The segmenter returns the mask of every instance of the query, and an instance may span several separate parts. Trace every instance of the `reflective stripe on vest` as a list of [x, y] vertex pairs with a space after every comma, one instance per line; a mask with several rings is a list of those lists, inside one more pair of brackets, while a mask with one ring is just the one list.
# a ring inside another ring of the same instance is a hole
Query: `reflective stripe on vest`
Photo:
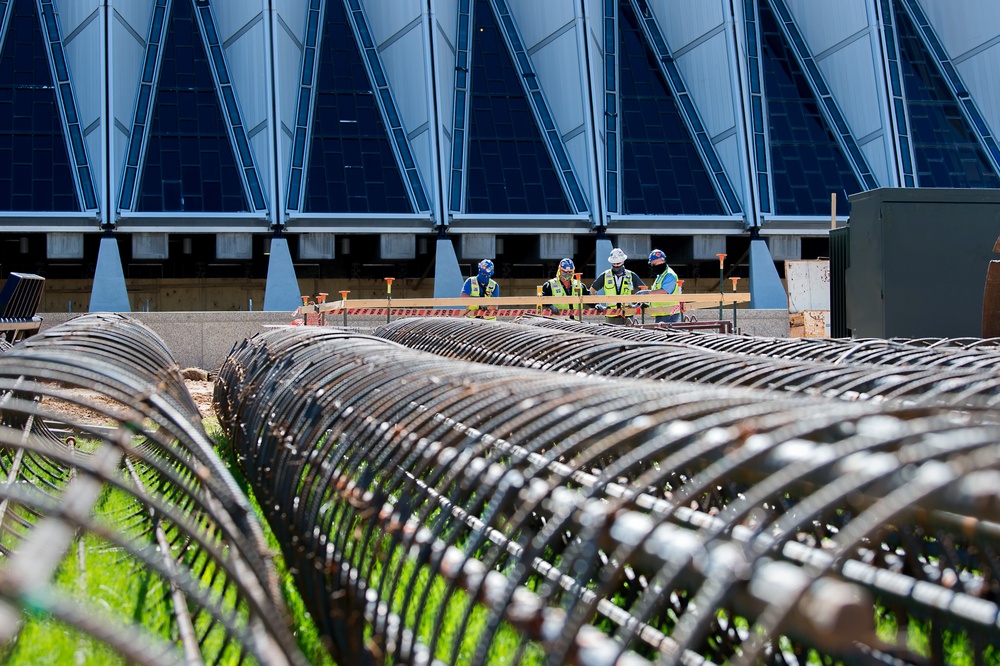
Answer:
[[[646, 312], [653, 316], [666, 316], [675, 314], [680, 312], [680, 303], [677, 301], [660, 301], [656, 302], [651, 302], [649, 308]], [[681, 290], [677, 282], [677, 274], [668, 266], [665, 271], [658, 276], [654, 281], [650, 290], [655, 291], [663, 288], [663, 283], [668, 276], [673, 276], [675, 281], [673, 291], [669, 292], [671, 295], [680, 294]]]
[[[567, 295], [561, 280], [557, 277], [548, 281], [553, 296], [561, 297]], [[572, 296], [583, 296], [582, 285], [578, 280], [573, 280], [571, 286]], [[554, 304], [555, 309], [559, 311], [568, 310], [573, 306], [567, 304]]]
[[[618, 292], [613, 271], [610, 269], [604, 272], [604, 291], [605, 295], [615, 294], [622, 295], [629, 295], [633, 293], [632, 272], [626, 269], [623, 275], [621, 287], [622, 291]], [[620, 314], [615, 314], [609, 313], [604, 316], [611, 318], [621, 316]], [[619, 303], [614, 306], [620, 309], [624, 309], [624, 305]], [[607, 307], [612, 309], [612, 304], [608, 303]]]
[[[470, 291], [470, 295], [475, 298], [480, 298], [480, 284], [476, 278], [471, 278]], [[485, 290], [485, 297], [488, 298], [492, 297], [498, 285], [494, 280], [490, 279]], [[479, 306], [475, 305], [468, 306], [468, 310], [472, 312], [479, 310]], [[496, 316], [484, 316], [483, 319], [495, 320]]]

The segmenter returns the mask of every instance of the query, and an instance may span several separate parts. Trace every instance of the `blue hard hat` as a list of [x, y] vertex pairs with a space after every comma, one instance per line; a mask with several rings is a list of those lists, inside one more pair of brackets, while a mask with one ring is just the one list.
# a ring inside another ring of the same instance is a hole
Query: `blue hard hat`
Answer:
[[492, 277], [494, 274], [494, 263], [488, 259], [484, 259], [479, 263], [478, 267], [480, 275], [487, 277]]
[[649, 254], [648, 263], [651, 264], [655, 261], [662, 260], [666, 261], [666, 256], [664, 252], [658, 249], [655, 249]]
[[565, 258], [560, 261], [559, 266], [559, 270], [565, 270], [572, 271], [575, 269], [575, 265], [571, 258]]

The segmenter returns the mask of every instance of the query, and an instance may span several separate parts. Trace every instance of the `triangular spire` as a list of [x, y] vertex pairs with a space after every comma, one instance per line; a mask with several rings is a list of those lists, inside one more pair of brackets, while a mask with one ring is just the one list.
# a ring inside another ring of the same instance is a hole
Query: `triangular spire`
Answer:
[[198, 24], [190, 0], [174, 0], [168, 23], [144, 163], [140, 179], [137, 209], [150, 212], [184, 211], [189, 212], [236, 212], [249, 210], [241, 174], [237, 164]]
[[366, 70], [341, 0], [327, 0], [323, 25], [320, 60], [315, 89], [316, 96], [303, 209], [307, 212], [413, 213], [412, 207]]
[[[830, 192], [853, 194], [862, 190], [861, 185], [825, 120], [815, 97], [767, 2], [759, 2], [762, 43], [761, 53], [767, 106], [774, 189], [775, 212], [779, 215], [830, 215]], [[845, 196], [837, 198], [838, 214], [846, 214], [850, 211]]]
[[[32, 0], [15, 0], [0, 57], [0, 211], [80, 211], [80, 206], [49, 65], [46, 44], [41, 30], [36, 3]], [[25, 60], [25, 53], [30, 53], [30, 60]]]
[[903, 81], [911, 134], [917, 169], [918, 185], [924, 187], [975, 188], [1000, 188], [1000, 179], [990, 164], [982, 147], [967, 122], [932, 58], [927, 52], [907, 12], [897, 5], [894, 9], [900, 52], [899, 60]]
[[643, 36], [639, 22], [628, 0], [620, 0], [619, 5], [619, 116], [621, 128], [621, 175], [623, 211], [627, 214], [721, 214], [725, 212], [677, 106], [675, 100], [652, 51]]
[[468, 155], [466, 182], [465, 212], [489, 214], [565, 214], [571, 212], [558, 174], [551, 160], [498, 25], [487, 0], [476, 0], [473, 15]]

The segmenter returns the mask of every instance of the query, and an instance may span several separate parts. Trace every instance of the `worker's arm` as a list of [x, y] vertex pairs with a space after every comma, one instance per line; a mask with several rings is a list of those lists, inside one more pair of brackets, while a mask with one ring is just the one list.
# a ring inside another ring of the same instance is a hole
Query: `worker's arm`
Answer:
[[668, 275], [664, 280], [662, 284], [662, 288], [654, 290], [643, 290], [637, 293], [644, 294], [672, 294], [673, 291], [677, 283], [677, 279], [672, 275]]
[[468, 279], [464, 282], [460, 296], [460, 297], [465, 298], [471, 298], [471, 279]]

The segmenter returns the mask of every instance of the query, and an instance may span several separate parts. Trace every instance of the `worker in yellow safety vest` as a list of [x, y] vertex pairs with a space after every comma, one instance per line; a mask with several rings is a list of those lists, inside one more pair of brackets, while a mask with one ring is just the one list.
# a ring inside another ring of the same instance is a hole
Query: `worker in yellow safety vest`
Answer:
[[[637, 292], [641, 294], [664, 294], [673, 296], [681, 294], [681, 290], [676, 273], [667, 265], [665, 253], [658, 249], [654, 249], [649, 256], [648, 262], [653, 273], [657, 274], [650, 289]], [[655, 323], [668, 323], [679, 322], [682, 316], [680, 301], [668, 299], [649, 303], [645, 311], [654, 317]]]
[[[500, 296], [500, 288], [497, 282], [492, 279], [494, 272], [494, 262], [488, 259], [484, 259], [478, 265], [478, 275], [466, 279], [461, 294], [461, 298], [495, 298]], [[480, 317], [487, 320], [496, 320], [495, 312], [497, 306], [487, 306], [482, 309], [477, 305], [469, 305], [468, 310], [468, 317]]]
[[[573, 277], [575, 268], [574, 262], [569, 258], [565, 258], [560, 261], [557, 272], [557, 276], [545, 282], [541, 287], [541, 293], [543, 297], [548, 296], [581, 296], [585, 293], [583, 283]], [[577, 319], [579, 314], [579, 306], [568, 304], [545, 304], [541, 313], [547, 315], [554, 314], [563, 315], [569, 315], [569, 319]]]
[[[627, 255], [619, 248], [614, 248], [608, 258], [611, 268], [597, 276], [590, 289], [590, 294], [621, 295], [632, 295], [646, 285], [637, 274], [625, 268], [624, 263], [627, 259]], [[606, 323], [613, 324], [627, 324], [626, 316], [631, 316], [623, 302], [618, 304], [598, 305], [596, 309], [605, 311]]]

